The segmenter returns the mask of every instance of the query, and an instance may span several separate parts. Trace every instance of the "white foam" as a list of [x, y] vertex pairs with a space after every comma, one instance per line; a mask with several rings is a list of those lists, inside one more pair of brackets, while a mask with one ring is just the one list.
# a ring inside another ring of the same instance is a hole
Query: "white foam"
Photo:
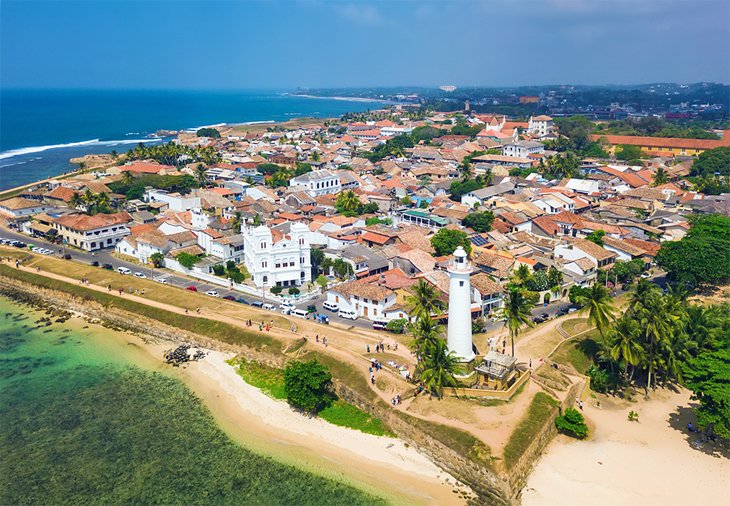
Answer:
[[194, 132], [203, 128], [213, 128], [217, 127], [226, 126], [226, 123], [219, 123], [217, 124], [206, 125], [195, 127], [193, 127], [186, 130], [186, 131], [190, 132]]
[[[134, 144], [153, 142], [160, 142], [158, 137], [153, 139], [136, 139], [116, 140], [102, 141], [99, 139], [63, 144], [36, 146], [11, 150], [0, 153], [0, 160], [28, 154], [37, 153], [49, 150], [73, 147], [97, 145], [100, 146], [112, 146]], [[41, 157], [33, 159], [39, 159]]]
[[53, 149], [72, 147], [90, 145], [100, 141], [98, 139], [91, 140], [72, 143], [40, 146], [36, 146], [11, 150], [0, 153], [0, 160], [9, 158], [21, 155], [41, 152]]

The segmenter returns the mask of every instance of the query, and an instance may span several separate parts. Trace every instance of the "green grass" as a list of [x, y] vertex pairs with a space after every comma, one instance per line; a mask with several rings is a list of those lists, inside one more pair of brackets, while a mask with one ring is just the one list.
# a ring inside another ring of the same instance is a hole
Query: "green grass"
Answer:
[[358, 430], [365, 433], [380, 436], [396, 437], [385, 425], [380, 419], [376, 418], [362, 410], [338, 398], [318, 413], [319, 417], [334, 425], [346, 427]]
[[511, 435], [504, 449], [504, 458], [505, 466], [509, 469], [519, 460], [532, 442], [535, 435], [540, 430], [548, 423], [552, 423], [552, 420], [558, 411], [558, 402], [544, 392], [538, 392], [533, 399], [524, 418], [519, 423]]
[[592, 330], [578, 338], [567, 341], [561, 344], [555, 352], [550, 358], [555, 362], [559, 363], [572, 365], [578, 372], [583, 373], [594, 362], [594, 358], [599, 349], [598, 339], [601, 338], [596, 330]]
[[413, 426], [419, 429], [459, 454], [468, 458], [477, 464], [491, 467], [492, 460], [491, 449], [483, 442], [468, 432], [457, 428], [425, 420], [411, 416], [401, 411], [395, 411], [394, 413]]
[[236, 370], [246, 383], [260, 389], [267, 395], [276, 399], [286, 399], [283, 370], [276, 368], [266, 366], [266, 365], [251, 361], [238, 361], [239, 368]]
[[587, 318], [573, 318], [575, 319], [570, 319], [562, 323], [562, 327], [565, 332], [570, 336], [575, 335], [584, 330], [588, 329]]
[[0, 265], [0, 275], [12, 278], [44, 288], [62, 292], [87, 301], [95, 301], [107, 307], [113, 307], [159, 321], [164, 324], [231, 344], [244, 345], [257, 349], [275, 352], [281, 352], [281, 343], [265, 334], [250, 331], [219, 321], [178, 314], [120, 297], [53, 279], [25, 271], [21, 271], [5, 265]]
[[[329, 406], [318, 413], [319, 417], [334, 425], [343, 426], [378, 436], [395, 436], [382, 421], [355, 406], [340, 399], [335, 399]], [[286, 399], [286, 395], [283, 370], [251, 361], [239, 361], [238, 374], [249, 384], [261, 390], [267, 395], [276, 399]]]

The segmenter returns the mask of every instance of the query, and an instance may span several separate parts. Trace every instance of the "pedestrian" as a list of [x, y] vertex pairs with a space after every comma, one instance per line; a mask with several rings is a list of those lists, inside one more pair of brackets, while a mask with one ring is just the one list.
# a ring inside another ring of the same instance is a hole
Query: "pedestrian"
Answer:
[[318, 333], [315, 337], [316, 344], [317, 343], [319, 343], [319, 337]]
[[390, 347], [390, 343], [387, 343], [387, 349], [390, 350], [391, 346]]
[[185, 313], [187, 316], [188, 312], [188, 309], [185, 309]]
[[369, 366], [368, 369], [369, 373], [372, 374], [373, 370], [372, 366]]
[[198, 313], [200, 313], [200, 309], [198, 306], [196, 309], [196, 313], [200, 314]]
[[579, 408], [582, 412], [583, 408], [583, 401], [579, 401]]
[[108, 285], [108, 291], [111, 291], [112, 288], [111, 285]]
[[366, 348], [368, 355], [371, 351], [369, 344], [367, 344], [366, 347]]
[[394, 346], [394, 350], [397, 351], [398, 349], [398, 342], [395, 342]]
[[371, 374], [370, 378], [372, 386], [373, 385], [375, 385], [375, 378], [374, 374]]
[[531, 370], [532, 366], [532, 362], [530, 358], [529, 363], [529, 367]]

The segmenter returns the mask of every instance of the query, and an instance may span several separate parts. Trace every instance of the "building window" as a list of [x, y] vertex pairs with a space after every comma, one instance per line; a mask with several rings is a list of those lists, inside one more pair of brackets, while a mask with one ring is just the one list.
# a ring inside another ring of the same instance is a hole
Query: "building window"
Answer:
[[268, 276], [263, 276], [262, 280], [263, 284], [269, 283], [268, 282]]
[[261, 263], [261, 267], [264, 268], [266, 268], [268, 264], [267, 265], [267, 261], [262, 261]]
[[299, 239], [299, 243], [300, 245], [304, 245], [304, 241], [305, 242], [303, 237]]
[[266, 249], [266, 242], [261, 242], [260, 247], [262, 249]]
[[462, 280], [459, 281], [459, 286], [462, 287], [464, 286], [464, 281]]

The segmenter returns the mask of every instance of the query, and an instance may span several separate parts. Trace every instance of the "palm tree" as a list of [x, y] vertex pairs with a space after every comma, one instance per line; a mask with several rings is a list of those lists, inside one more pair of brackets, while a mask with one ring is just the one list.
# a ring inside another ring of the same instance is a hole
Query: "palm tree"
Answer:
[[442, 338], [441, 330], [434, 320], [429, 317], [419, 317], [410, 327], [414, 337], [411, 343], [410, 348], [419, 361], [432, 349], [436, 341]]
[[640, 329], [635, 320], [627, 317], [623, 317], [618, 320], [609, 333], [609, 338], [611, 341], [610, 356], [614, 361], [624, 364], [625, 372], [629, 370], [628, 379], [630, 383], [637, 366], [642, 362], [644, 355], [644, 349], [640, 340]]
[[513, 283], [519, 286], [524, 287], [529, 280], [532, 275], [527, 265], [521, 262], [519, 266], [513, 273], [512, 278]]
[[345, 212], [352, 213], [356, 212], [359, 208], [361, 204], [360, 200], [357, 196], [351, 189], [345, 192], [340, 194], [336, 200], [336, 206], [340, 212]]
[[131, 171], [127, 170], [121, 172], [121, 183], [126, 186], [130, 186], [134, 181], [134, 177]]
[[647, 384], [647, 391], [651, 388], [653, 375], [658, 363], [657, 356], [660, 347], [669, 337], [671, 333], [671, 324], [672, 318], [668, 318], [665, 302], [657, 285], [642, 279], [637, 284], [630, 298], [629, 313], [630, 317], [637, 321], [645, 346], [649, 346], [646, 362], [648, 371]]
[[101, 211], [101, 212], [108, 211], [111, 203], [111, 200], [108, 193], [104, 192], [101, 192], [95, 196], [95, 202], [97, 209]]
[[237, 211], [236, 211], [231, 221], [231, 224], [236, 233], [240, 233], [241, 231], [242, 220], [242, 216], [241, 212]]
[[83, 199], [81, 195], [77, 192], [74, 192], [71, 197], [69, 203], [72, 208], [76, 208], [82, 204], [83, 203]]
[[443, 303], [438, 297], [437, 289], [430, 283], [421, 278], [417, 284], [412, 287], [411, 295], [406, 297], [406, 304], [410, 315], [419, 318], [430, 319], [432, 315], [441, 313], [443, 307]]
[[548, 280], [552, 294], [557, 298], [560, 293], [560, 290], [563, 284], [564, 278], [563, 273], [554, 266], [551, 266], [548, 271]]
[[605, 333], [609, 325], [611, 320], [613, 320], [616, 309], [612, 304], [612, 300], [608, 290], [602, 285], [598, 283], [594, 283], [583, 296], [578, 298], [578, 301], [583, 307], [580, 312], [588, 312], [588, 322], [597, 328], [602, 338], [605, 338]]
[[669, 182], [669, 176], [667, 172], [663, 167], [659, 167], [653, 177], [653, 181], [652, 186], [659, 186]]
[[195, 172], [195, 176], [197, 180], [201, 187], [205, 187], [207, 184], [207, 170], [204, 164], [201, 163], [196, 166]]
[[514, 339], [521, 331], [522, 326], [526, 325], [532, 327], [534, 324], [531, 318], [531, 310], [537, 301], [537, 294], [528, 291], [521, 287], [512, 285], [507, 289], [501, 310], [501, 315], [505, 318], [504, 327], [507, 327], [510, 335], [512, 356], [515, 356], [514, 345]]
[[458, 383], [456, 375], [461, 374], [462, 369], [457, 356], [452, 352], [448, 351], [447, 344], [443, 338], [438, 338], [428, 350], [422, 361], [419, 364], [420, 378], [428, 389], [431, 395], [435, 395], [440, 399], [443, 395], [443, 391], [445, 387], [455, 387]]
[[[722, 328], [719, 322], [722, 309], [720, 306], [710, 306], [710, 307], [691, 304], [685, 308], [685, 316], [683, 319], [685, 333], [693, 338], [698, 350], [713, 350], [717, 348], [721, 338]], [[723, 308], [726, 312], [729, 308]]]

